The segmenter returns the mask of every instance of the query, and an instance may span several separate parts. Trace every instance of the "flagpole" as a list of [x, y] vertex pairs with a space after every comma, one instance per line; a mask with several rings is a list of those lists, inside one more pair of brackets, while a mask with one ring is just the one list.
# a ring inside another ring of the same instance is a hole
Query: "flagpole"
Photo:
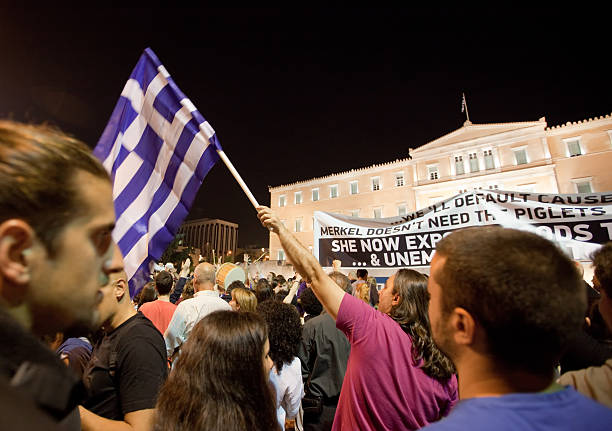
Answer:
[[470, 122], [469, 118], [469, 114], [468, 110], [467, 103], [465, 96], [465, 93], [463, 93], [463, 105], [465, 108], [466, 116], [468, 124]]
[[217, 150], [217, 152], [232, 174], [243, 190], [254, 207], [256, 209], [259, 205], [257, 201], [233, 165], [226, 155], [223, 150]]

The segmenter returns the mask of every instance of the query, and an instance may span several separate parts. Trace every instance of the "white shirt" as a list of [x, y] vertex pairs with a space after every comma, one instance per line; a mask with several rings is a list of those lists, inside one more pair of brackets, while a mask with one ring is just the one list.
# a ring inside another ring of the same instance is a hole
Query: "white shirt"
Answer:
[[196, 323], [210, 313], [219, 310], [225, 310], [232, 311], [231, 307], [225, 300], [221, 299], [216, 291], [210, 290], [203, 290], [195, 293], [193, 298], [182, 301], [179, 303], [164, 335], [168, 358], [171, 357], [177, 347], [181, 346], [187, 339]]
[[276, 394], [277, 418], [282, 430], [285, 426], [285, 418], [293, 418], [297, 416], [304, 393], [304, 387], [302, 379], [300, 360], [296, 356], [290, 364], [284, 364], [279, 374], [275, 365], [270, 372], [270, 380], [275, 388]]

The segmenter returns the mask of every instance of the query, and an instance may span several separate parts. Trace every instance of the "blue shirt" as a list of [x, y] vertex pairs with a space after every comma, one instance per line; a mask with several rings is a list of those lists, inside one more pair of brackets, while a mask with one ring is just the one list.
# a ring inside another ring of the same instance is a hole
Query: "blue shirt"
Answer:
[[570, 387], [554, 393], [518, 393], [495, 397], [473, 398], [461, 401], [455, 406], [448, 416], [435, 423], [431, 424], [423, 429], [429, 431], [463, 430], [478, 431], [482, 430], [507, 431], [558, 431], [569, 430], [608, 431], [612, 429], [612, 410], [580, 394]]

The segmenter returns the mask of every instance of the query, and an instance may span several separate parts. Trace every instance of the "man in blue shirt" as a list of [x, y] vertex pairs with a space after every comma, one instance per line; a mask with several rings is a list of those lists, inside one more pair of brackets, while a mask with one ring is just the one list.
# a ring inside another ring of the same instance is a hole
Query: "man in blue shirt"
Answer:
[[581, 280], [574, 265], [553, 243], [537, 235], [522, 231], [491, 226], [463, 229], [449, 235], [437, 244], [428, 285], [430, 295], [429, 314], [435, 343], [454, 361], [458, 374], [460, 401], [447, 417], [429, 426], [428, 430], [565, 430], [609, 430], [612, 425], [612, 411], [569, 388], [554, 384], [554, 367], [566, 343], [582, 323], [587, 302]]

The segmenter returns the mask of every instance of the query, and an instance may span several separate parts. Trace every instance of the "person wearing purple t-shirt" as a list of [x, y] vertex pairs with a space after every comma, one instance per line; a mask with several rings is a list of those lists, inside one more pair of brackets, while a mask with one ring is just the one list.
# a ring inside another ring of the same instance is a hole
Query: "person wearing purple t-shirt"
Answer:
[[452, 364], [437, 348], [431, 338], [427, 314], [428, 295], [426, 289], [426, 277], [414, 271], [402, 270], [387, 280], [385, 289], [381, 292], [378, 311], [339, 287], [323, 270], [316, 260], [283, 225], [276, 215], [267, 207], [259, 206], [258, 215], [263, 225], [278, 235], [288, 257], [301, 275], [311, 280], [313, 290], [330, 316], [336, 320], [336, 326], [347, 335], [352, 347], [332, 429], [387, 430], [414, 430], [436, 421], [448, 413], [457, 400], [457, 382]]

